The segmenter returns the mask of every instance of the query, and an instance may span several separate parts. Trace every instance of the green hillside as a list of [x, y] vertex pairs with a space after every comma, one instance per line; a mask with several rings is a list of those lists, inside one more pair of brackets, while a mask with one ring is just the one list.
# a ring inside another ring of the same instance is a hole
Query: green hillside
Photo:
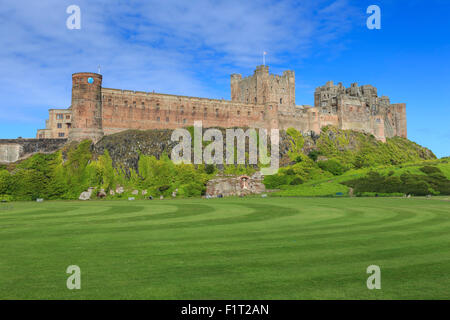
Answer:
[[[105, 137], [95, 145], [88, 141], [70, 144], [52, 154], [36, 154], [26, 160], [6, 166], [0, 167], [0, 198], [4, 200], [33, 200], [37, 198], [52, 199], [77, 199], [82, 192], [93, 186], [95, 193], [103, 189], [107, 198], [125, 198], [132, 195], [133, 190], [147, 190], [148, 195], [169, 197], [176, 189], [178, 197], [198, 197], [205, 193], [205, 183], [221, 171], [227, 174], [252, 174], [258, 167], [239, 165], [227, 165], [218, 167], [201, 165], [176, 165], [168, 159], [174, 144], [170, 140], [171, 130], [150, 130], [144, 131], [130, 130]], [[405, 170], [422, 176], [418, 163], [431, 161], [442, 170], [443, 175], [449, 176], [450, 172], [446, 160], [438, 161], [431, 151], [403, 138], [397, 137], [388, 140], [384, 143], [376, 140], [372, 135], [329, 127], [324, 127], [320, 135], [303, 135], [293, 128], [280, 132], [280, 161], [281, 167], [278, 174], [266, 177], [264, 181], [268, 189], [281, 189], [275, 195], [324, 196], [338, 193], [347, 194], [350, 186], [339, 183], [360, 176], [374, 170], [381, 172], [394, 170], [394, 176], [400, 175]], [[120, 195], [109, 194], [119, 186], [124, 188], [124, 193]], [[435, 189], [431, 194], [444, 194]]]

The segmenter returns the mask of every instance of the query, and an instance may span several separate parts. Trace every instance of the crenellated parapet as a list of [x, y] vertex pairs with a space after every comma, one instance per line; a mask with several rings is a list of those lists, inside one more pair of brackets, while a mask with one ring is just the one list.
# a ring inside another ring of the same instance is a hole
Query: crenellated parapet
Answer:
[[315, 106], [319, 113], [322, 119], [330, 118], [337, 116], [339, 128], [358, 130], [374, 134], [378, 139], [383, 140], [387, 137], [399, 136], [406, 137], [406, 108], [404, 104], [400, 108], [395, 104], [391, 104], [388, 96], [378, 96], [377, 88], [371, 85], [366, 85], [360, 86], [356, 83], [352, 83], [350, 87], [346, 88], [340, 82], [336, 85], [331, 81], [322, 86], [317, 88], [315, 92]]
[[314, 96], [314, 106], [296, 105], [295, 98], [295, 71], [286, 70], [280, 75], [270, 74], [268, 66], [262, 65], [257, 67], [252, 75], [245, 77], [239, 74], [232, 74], [230, 78], [231, 100], [193, 97], [160, 93], [106, 88], [102, 88], [102, 76], [95, 73], [75, 73], [72, 77], [72, 105], [67, 109], [51, 109], [45, 129], [38, 130], [37, 138], [57, 138], [75, 140], [89, 139], [99, 141], [103, 136], [130, 129], [146, 130], [151, 129], [173, 129], [191, 126], [197, 121], [202, 121], [204, 127], [234, 127], [275, 128], [283, 130], [293, 127], [305, 133], [310, 132], [319, 134], [322, 127], [332, 125], [342, 129], [358, 130], [373, 134], [376, 138], [384, 141], [388, 137], [399, 136], [406, 137], [406, 104], [391, 104], [387, 96], [378, 96], [377, 88], [370, 85], [359, 86], [354, 82], [348, 89], [341, 83], [335, 84], [331, 81], [316, 89]]

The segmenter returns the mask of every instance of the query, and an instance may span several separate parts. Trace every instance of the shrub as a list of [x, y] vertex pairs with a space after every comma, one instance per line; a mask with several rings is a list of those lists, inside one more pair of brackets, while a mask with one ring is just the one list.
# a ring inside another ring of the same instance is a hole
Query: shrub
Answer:
[[299, 177], [295, 177], [295, 178], [291, 180], [290, 185], [299, 185], [303, 183], [303, 180]]
[[289, 179], [287, 175], [281, 174], [277, 173], [279, 174], [269, 175], [264, 177], [264, 181], [263, 182], [268, 189], [274, 189], [278, 188], [283, 185], [287, 185], [289, 183]]
[[315, 162], [316, 161], [317, 161], [319, 155], [321, 155], [320, 151], [316, 150], [312, 150], [308, 155], [309, 158]]
[[372, 192], [383, 193], [400, 193], [422, 196], [430, 194], [436, 195], [441, 194], [450, 195], [450, 180], [446, 178], [438, 168], [434, 167], [424, 168], [420, 168], [422, 172], [428, 172], [426, 175], [413, 174], [408, 172], [403, 173], [400, 177], [394, 176], [383, 176], [376, 172], [370, 172], [364, 177], [357, 179], [348, 181], [342, 183], [348, 186], [353, 187], [356, 193]]
[[441, 170], [439, 168], [432, 166], [425, 166], [419, 169], [419, 170], [423, 172], [428, 175], [431, 174], [442, 174]]
[[341, 175], [346, 171], [344, 167], [337, 161], [332, 159], [324, 161], [320, 161], [319, 160], [318, 165], [321, 169], [329, 172], [333, 174], [334, 175]]
[[205, 172], [208, 174], [213, 174], [215, 171], [215, 166], [212, 164], [207, 164], [205, 168]]

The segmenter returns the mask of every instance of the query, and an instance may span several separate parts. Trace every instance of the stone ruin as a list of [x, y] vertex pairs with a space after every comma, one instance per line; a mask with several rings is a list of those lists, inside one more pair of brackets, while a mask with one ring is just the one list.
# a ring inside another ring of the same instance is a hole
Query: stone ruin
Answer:
[[262, 182], [263, 178], [262, 174], [259, 172], [257, 172], [251, 176], [244, 175], [238, 176], [223, 176], [217, 177], [208, 181], [206, 188], [206, 196], [210, 197], [243, 196], [253, 194], [260, 194], [265, 192], [265, 186]]

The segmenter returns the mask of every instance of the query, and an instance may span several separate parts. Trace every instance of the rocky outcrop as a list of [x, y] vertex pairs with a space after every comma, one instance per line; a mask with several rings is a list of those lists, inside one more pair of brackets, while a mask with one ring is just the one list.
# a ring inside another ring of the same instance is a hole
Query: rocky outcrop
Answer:
[[[138, 169], [139, 154], [142, 154], [155, 156], [158, 160], [164, 154], [171, 156], [172, 150], [179, 142], [172, 142], [171, 139], [172, 130], [166, 129], [157, 129], [144, 131], [134, 130], [129, 130], [103, 137], [93, 148], [94, 154], [101, 155], [107, 149], [113, 161], [113, 167], [121, 166], [126, 169], [129, 168]], [[290, 148], [290, 138], [284, 131], [280, 131], [280, 143], [279, 148], [281, 157], [280, 161], [281, 165], [289, 163], [288, 152]], [[224, 128], [219, 128], [222, 132], [224, 145], [223, 149], [225, 153], [226, 136]], [[192, 145], [192, 163], [194, 154]], [[248, 128], [243, 128], [244, 132]], [[203, 128], [204, 131], [209, 128]], [[246, 143], [248, 149], [248, 140]], [[270, 149], [270, 141], [268, 146]]]

